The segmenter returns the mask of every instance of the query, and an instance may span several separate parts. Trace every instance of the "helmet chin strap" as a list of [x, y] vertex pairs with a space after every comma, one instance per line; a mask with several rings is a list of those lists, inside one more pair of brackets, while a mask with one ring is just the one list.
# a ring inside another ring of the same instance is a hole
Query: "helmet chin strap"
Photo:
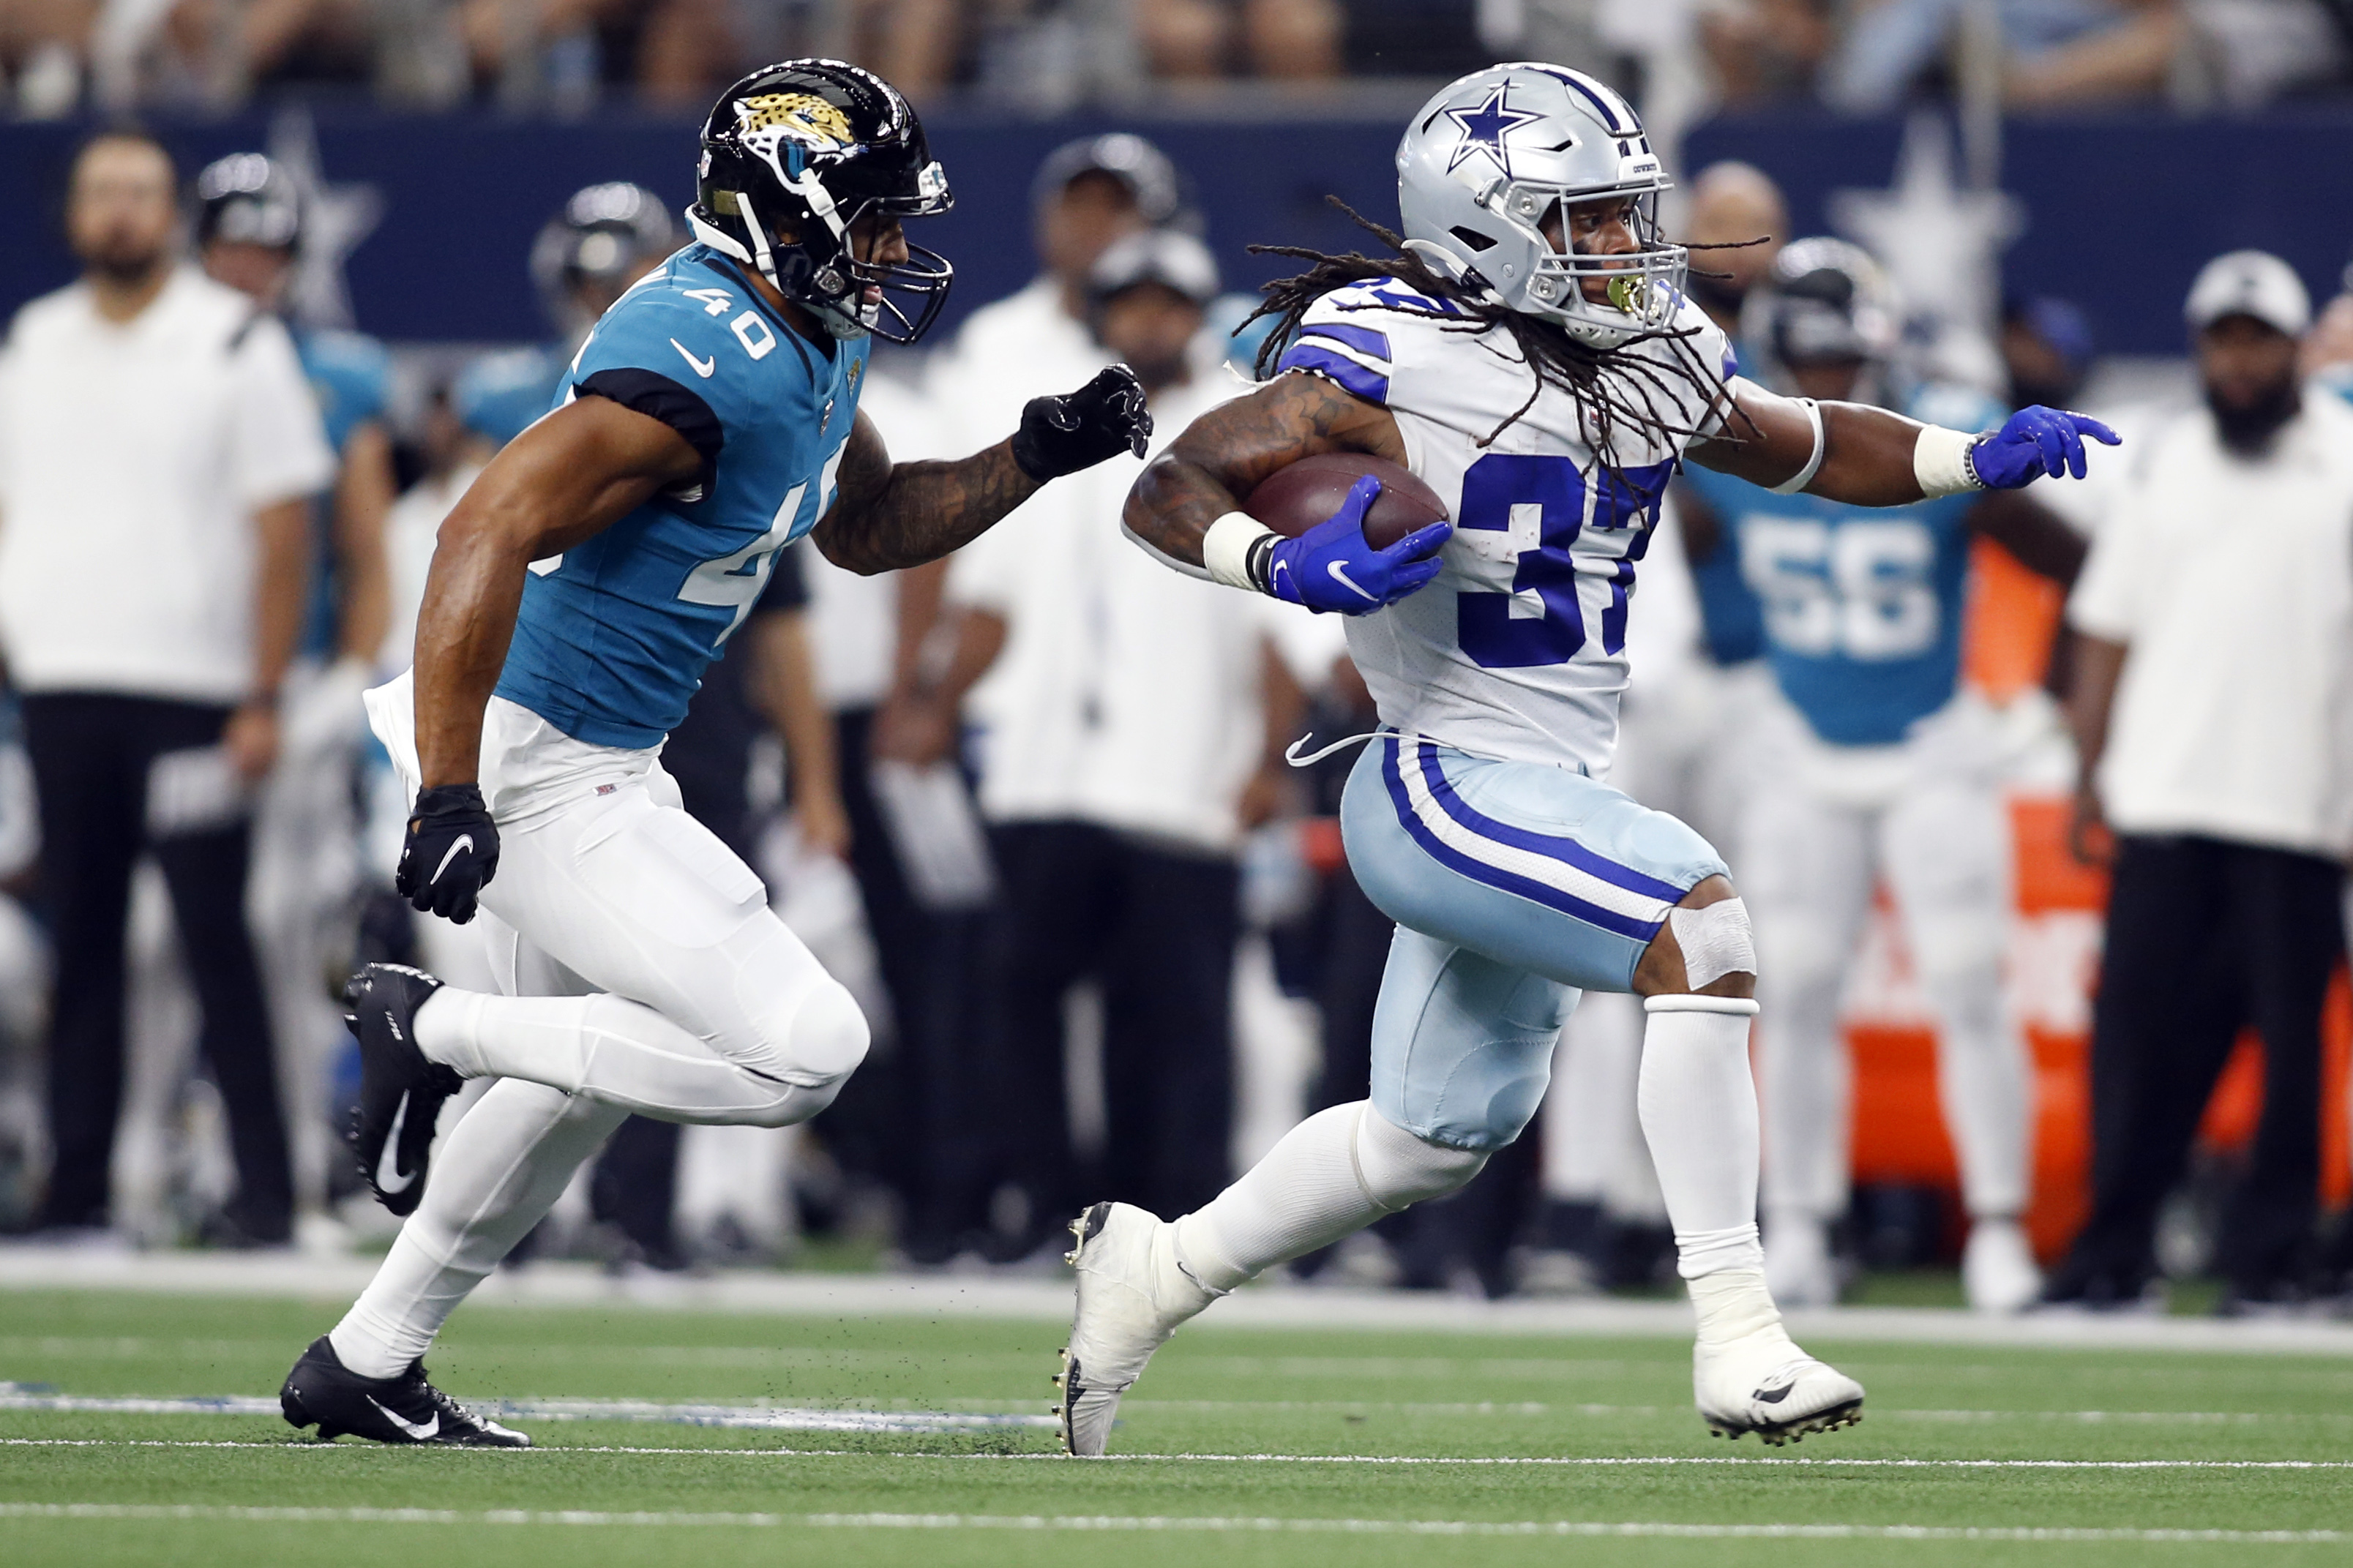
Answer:
[[738, 191], [736, 195], [737, 203], [754, 249], [755, 265], [761, 275], [782, 292], [783, 287], [778, 279], [770, 241], [765, 226], [754, 208], [748, 191]]

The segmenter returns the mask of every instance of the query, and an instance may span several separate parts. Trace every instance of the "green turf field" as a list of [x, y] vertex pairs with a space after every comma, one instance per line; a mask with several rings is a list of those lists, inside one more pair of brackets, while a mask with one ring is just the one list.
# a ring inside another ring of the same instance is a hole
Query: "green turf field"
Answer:
[[[270, 1415], [0, 1411], [0, 1563], [11, 1568], [121, 1563], [506, 1564], [971, 1563], [1102, 1561], [1124, 1568], [1166, 1563], [1810, 1563], [2288, 1564], [2353, 1562], [2353, 1360], [2278, 1355], [1814, 1344], [1869, 1385], [1865, 1425], [1778, 1451], [1708, 1438], [1689, 1405], [1688, 1348], [1673, 1342], [1221, 1328], [1208, 1321], [1180, 1334], [1126, 1405], [1114, 1462], [1061, 1460], [1049, 1430], [1008, 1425], [941, 1433], [748, 1430], [604, 1418], [532, 1422], [533, 1452], [477, 1453], [305, 1443]], [[1044, 1414], [1059, 1337], [1047, 1324], [719, 1315], [617, 1306], [462, 1312], [430, 1362], [438, 1383], [462, 1399], [696, 1401], [873, 1413]], [[301, 1345], [333, 1321], [332, 1306], [121, 1294], [0, 1292], [0, 1380], [79, 1396], [269, 1395]]]

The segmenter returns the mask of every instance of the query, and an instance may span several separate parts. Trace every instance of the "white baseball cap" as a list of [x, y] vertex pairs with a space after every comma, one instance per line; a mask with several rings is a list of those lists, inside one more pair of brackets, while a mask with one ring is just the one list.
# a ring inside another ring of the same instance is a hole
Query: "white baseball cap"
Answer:
[[2312, 323], [2311, 300], [2302, 279], [2285, 261], [2268, 253], [2250, 249], [2227, 253], [2210, 261], [2198, 275], [2184, 307], [2188, 325], [2196, 332], [2230, 315], [2249, 315], [2292, 337], [2301, 336]]

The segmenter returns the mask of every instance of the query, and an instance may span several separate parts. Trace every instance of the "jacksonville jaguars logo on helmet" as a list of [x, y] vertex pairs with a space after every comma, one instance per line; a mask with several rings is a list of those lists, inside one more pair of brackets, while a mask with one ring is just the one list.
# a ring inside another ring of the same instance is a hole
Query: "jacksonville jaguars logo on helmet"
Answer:
[[840, 107], [825, 99], [810, 93], [768, 93], [738, 100], [735, 105], [738, 132], [748, 136], [773, 130], [803, 143], [824, 147], [844, 147], [856, 140], [849, 117]]

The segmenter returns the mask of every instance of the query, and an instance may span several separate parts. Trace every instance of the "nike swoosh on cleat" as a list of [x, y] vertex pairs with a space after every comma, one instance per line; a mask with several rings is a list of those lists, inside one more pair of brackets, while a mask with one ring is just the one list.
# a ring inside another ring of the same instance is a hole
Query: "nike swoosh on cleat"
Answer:
[[474, 849], [476, 844], [470, 834], [464, 834], [453, 842], [433, 876], [428, 882], [428, 886], [437, 883], [459, 853]]
[[1794, 1389], [1796, 1383], [1792, 1382], [1773, 1389], [1758, 1388], [1751, 1397], [1767, 1404], [1778, 1404], [1786, 1399]]
[[1342, 563], [1335, 561], [1327, 563], [1327, 571], [1334, 579], [1368, 601], [1378, 603], [1377, 596], [1363, 589], [1347, 575]]
[[429, 1441], [439, 1433], [438, 1411], [424, 1423], [411, 1422], [390, 1410], [370, 1396], [368, 1402], [389, 1421], [417, 1441]]
[[673, 337], [669, 340], [700, 377], [709, 379], [715, 372], [715, 356], [709, 359], [699, 360]]
[[415, 1173], [400, 1173], [396, 1181], [393, 1179], [397, 1170], [397, 1150], [410, 1098], [405, 1093], [393, 1118], [379, 1156], [375, 1173], [375, 1185], [388, 1196], [405, 1191], [415, 1180]]

